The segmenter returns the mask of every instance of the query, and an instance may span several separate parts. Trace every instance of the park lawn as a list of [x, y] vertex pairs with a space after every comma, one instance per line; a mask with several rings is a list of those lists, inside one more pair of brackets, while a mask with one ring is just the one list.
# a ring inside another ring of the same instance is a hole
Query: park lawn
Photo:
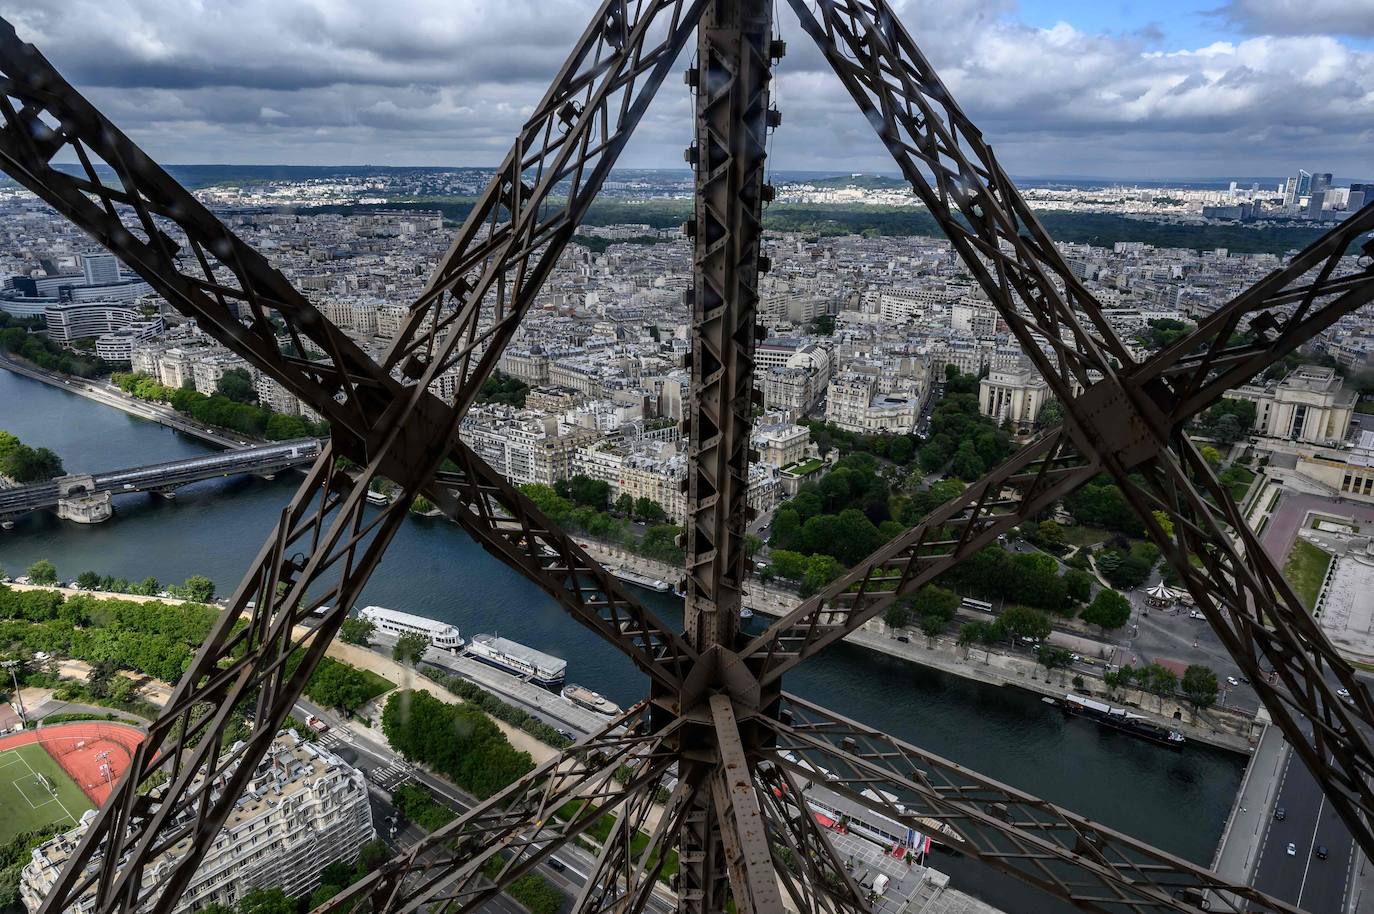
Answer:
[[1232, 469], [1237, 479], [1231, 484], [1230, 489], [1233, 500], [1238, 504], [1242, 503], [1255, 478], [1255, 473], [1247, 467], [1236, 463]]
[[[73, 781], [39, 744], [29, 744], [0, 752], [0, 808], [6, 811], [0, 819], [0, 844], [6, 843], [19, 834], [54, 823], [62, 823], [75, 827], [82, 814], [93, 807], [78, 785]], [[56, 787], [56, 799], [38, 783], [37, 774], [45, 775]]]
[[1374, 414], [1374, 400], [1360, 400], [1355, 407], [1355, 411], [1364, 414]]
[[368, 701], [397, 687], [395, 683], [376, 673], [363, 669], [358, 669], [369, 695]]
[[1304, 606], [1311, 611], [1315, 605], [1322, 583], [1332, 559], [1331, 555], [1302, 539], [1297, 539], [1292, 547], [1284, 568], [1284, 576], [1299, 597]]
[[1096, 545], [1110, 539], [1115, 535], [1110, 531], [1102, 528], [1085, 525], [1074, 524], [1074, 525], [1062, 527], [1065, 543], [1074, 546]]

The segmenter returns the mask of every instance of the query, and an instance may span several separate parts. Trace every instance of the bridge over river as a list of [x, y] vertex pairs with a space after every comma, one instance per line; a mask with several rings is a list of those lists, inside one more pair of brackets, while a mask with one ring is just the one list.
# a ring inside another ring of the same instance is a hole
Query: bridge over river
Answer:
[[113, 515], [113, 495], [149, 491], [168, 495], [181, 486], [212, 478], [244, 474], [268, 476], [285, 469], [311, 462], [320, 454], [321, 442], [315, 439], [301, 439], [292, 441], [244, 447], [206, 456], [92, 474], [72, 474], [37, 483], [0, 490], [0, 525], [8, 529], [17, 517], [34, 510], [55, 507], [60, 517], [82, 523], [99, 523]]

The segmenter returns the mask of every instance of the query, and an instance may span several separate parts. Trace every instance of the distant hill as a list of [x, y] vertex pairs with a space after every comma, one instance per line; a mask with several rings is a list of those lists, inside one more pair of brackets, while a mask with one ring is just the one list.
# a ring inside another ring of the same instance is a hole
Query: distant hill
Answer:
[[858, 174], [854, 175], [828, 177], [808, 180], [804, 182], [813, 186], [837, 188], [853, 187], [872, 190], [903, 189], [910, 189], [910, 183], [902, 179], [877, 175]]

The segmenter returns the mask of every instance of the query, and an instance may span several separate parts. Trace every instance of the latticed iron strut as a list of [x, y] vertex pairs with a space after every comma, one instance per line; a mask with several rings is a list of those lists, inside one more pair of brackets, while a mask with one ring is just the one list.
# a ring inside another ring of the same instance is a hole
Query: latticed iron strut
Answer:
[[[1349, 265], [1374, 226], [1371, 203], [1251, 289], [1220, 307], [1185, 338], [1143, 362], [1132, 357], [895, 15], [881, 0], [789, 0], [790, 6], [1058, 399], [1067, 419], [754, 638], [739, 633], [757, 298], [768, 131], [779, 122], [769, 103], [771, 68], [783, 54], [767, 0], [604, 0], [497, 171], [381, 362], [373, 361], [275, 269], [184, 190], [0, 19], [0, 168], [96, 239], [205, 331], [328, 419], [332, 440], [262, 546], [256, 560], [45, 901], [43, 911], [170, 912], [418, 494], [422, 492], [490, 552], [535, 582], [580, 622], [624, 652], [650, 679], [647, 700], [354, 885], [321, 910], [466, 911], [483, 902], [609, 813], [618, 818], [576, 903], [578, 911], [635, 914], [647, 904], [672, 847], [680, 865], [671, 889], [681, 912], [860, 912], [869, 908], [801, 798], [819, 768], [849, 800], [924, 831], [933, 828], [955, 849], [1091, 911], [1293, 910], [1287, 904], [781, 691], [784, 673], [1104, 471], [1112, 476], [1367, 855], [1374, 855], [1370, 694], [1301, 606], [1183, 430], [1188, 419], [1374, 297], [1374, 271]], [[653, 96], [694, 35], [697, 48], [687, 79], [695, 98], [692, 326], [685, 632], [666, 626], [526, 498], [458, 439], [460, 422], [561, 255]], [[234, 750], [220, 749], [232, 712], [252, 709], [254, 733]], [[403, 492], [388, 508], [364, 513], [369, 483], [384, 476]], [[452, 398], [436, 397], [430, 385], [446, 371], [460, 379]], [[60, 152], [80, 163], [75, 175], [52, 165]], [[296, 623], [328, 605], [313, 629]], [[187, 838], [181, 857], [159, 859]]]

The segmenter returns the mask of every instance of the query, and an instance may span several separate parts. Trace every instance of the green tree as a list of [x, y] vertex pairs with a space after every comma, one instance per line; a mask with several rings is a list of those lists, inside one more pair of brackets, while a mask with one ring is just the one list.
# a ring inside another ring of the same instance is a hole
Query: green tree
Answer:
[[1091, 573], [1077, 568], [1070, 568], [1064, 574], [1063, 578], [1066, 592], [1069, 598], [1081, 603], [1087, 603], [1092, 597], [1092, 586], [1095, 580]]
[[87, 686], [93, 696], [100, 698], [106, 697], [109, 691], [111, 682], [118, 674], [118, 664], [114, 660], [104, 659], [92, 664], [87, 676]]
[[1204, 445], [1200, 450], [1201, 455], [1211, 467], [1215, 468], [1220, 464], [1222, 457], [1221, 453], [1214, 447], [1210, 445]]
[[892, 441], [888, 449], [888, 456], [894, 463], [904, 466], [908, 464], [915, 455], [916, 448], [912, 439], [907, 436], [899, 436]]
[[371, 647], [371, 638], [375, 631], [375, 625], [370, 619], [360, 616], [345, 618], [341, 624], [340, 635], [345, 642], [365, 647]]
[[1072, 659], [1071, 652], [1061, 647], [1047, 644], [1042, 644], [1037, 648], [1036, 653], [1037, 664], [1046, 667], [1046, 681], [1048, 682], [1050, 674], [1054, 669], [1064, 668], [1068, 666]]
[[216, 392], [230, 400], [238, 403], [251, 404], [256, 403], [257, 397], [252, 379], [247, 369], [231, 369], [223, 373], [216, 386]]
[[634, 512], [636, 516], [648, 522], [661, 523], [666, 519], [667, 515], [658, 503], [646, 497], [640, 497], [634, 501]]
[[763, 546], [764, 542], [761, 538], [752, 534], [746, 534], [744, 546], [747, 557], [752, 560]]
[[26, 574], [31, 584], [40, 585], [53, 585], [57, 583], [57, 571], [55, 565], [47, 559], [40, 559], [28, 567]]
[[908, 601], [899, 599], [890, 604], [884, 612], [883, 617], [885, 624], [893, 631], [908, 627], [913, 617], [913, 612]]
[[568, 499], [576, 505], [590, 507], [598, 511], [604, 510], [609, 502], [610, 491], [609, 484], [603, 481], [595, 480], [582, 474], [578, 474], [565, 481], [561, 480], [556, 483], [555, 490], [561, 497]]
[[1172, 538], [1175, 530], [1174, 523], [1168, 514], [1160, 510], [1156, 510], [1152, 512], [1153, 518], [1162, 530], [1166, 536]]
[[844, 568], [836, 559], [829, 555], [819, 554], [810, 557], [807, 561], [806, 571], [802, 577], [800, 592], [804, 597], [810, 596], [818, 591], [844, 573]]
[[1106, 631], [1120, 628], [1130, 619], [1131, 605], [1128, 599], [1114, 590], [1103, 588], [1081, 612], [1080, 617], [1083, 621], [1096, 626], [1105, 634]]
[[1178, 677], [1172, 671], [1157, 664], [1150, 664], [1141, 671], [1137, 676], [1138, 681], [1144, 689], [1157, 697], [1158, 701], [1157, 707], [1162, 710], [1162, 704], [1163, 698], [1174, 693], [1178, 686]]
[[1048, 617], [1042, 612], [1025, 606], [1010, 605], [998, 617], [997, 624], [1006, 637], [1013, 639], [1018, 637], [1041, 641], [1051, 633], [1052, 627]]
[[139, 584], [137, 592], [142, 595], [149, 596], [158, 596], [162, 590], [162, 585], [156, 577], [148, 576]]
[[1064, 412], [1062, 404], [1056, 399], [1050, 399], [1045, 402], [1036, 417], [1036, 423], [1041, 428], [1047, 428], [1058, 425], [1064, 421]]
[[1037, 525], [1034, 540], [1041, 546], [1052, 549], [1063, 546], [1065, 542], [1065, 534], [1061, 525], [1052, 520], [1044, 520]]
[[771, 567], [777, 576], [799, 582], [806, 572], [808, 558], [800, 553], [789, 550], [774, 548], [770, 554], [772, 563]]
[[452, 779], [457, 785], [482, 798], [490, 796], [533, 768], [533, 763], [528, 754], [514, 749], [491, 720], [473, 704], [447, 705], [425, 691], [401, 691], [389, 697], [382, 715], [382, 727], [390, 745], [408, 759], [425, 762]]
[[407, 632], [398, 637], [392, 651], [394, 660], [413, 665], [419, 662], [430, 642], [428, 637], [420, 633], [414, 632]]
[[210, 603], [215, 597], [215, 586], [214, 582], [202, 575], [194, 575], [187, 578], [182, 588], [185, 598], [200, 603]]
[[951, 468], [955, 476], [966, 482], [975, 481], [983, 475], [986, 469], [986, 464], [971, 441], [965, 440], [955, 452]]
[[632, 516], [634, 512], [634, 498], [627, 493], [622, 493], [616, 500], [614, 509], [619, 514], [626, 517]]
[[98, 573], [88, 570], [79, 574], [76, 579], [76, 583], [79, 588], [86, 590], [98, 590], [101, 582], [101, 577]]
[[1215, 672], [1205, 665], [1194, 664], [1188, 666], [1182, 679], [1181, 690], [1194, 709], [1195, 714], [1202, 709], [1212, 706], [1218, 698], [1218, 680]]
[[958, 646], [964, 649], [966, 658], [973, 644], [982, 642], [988, 623], [980, 621], [973, 621], [964, 624], [960, 629], [957, 639]]
[[237, 906], [237, 914], [296, 914], [296, 901], [288, 896], [279, 888], [253, 889], [243, 896]]
[[948, 625], [949, 620], [938, 614], [921, 614], [918, 623], [922, 633], [926, 635], [928, 648], [933, 645], [933, 640], [942, 633]]

